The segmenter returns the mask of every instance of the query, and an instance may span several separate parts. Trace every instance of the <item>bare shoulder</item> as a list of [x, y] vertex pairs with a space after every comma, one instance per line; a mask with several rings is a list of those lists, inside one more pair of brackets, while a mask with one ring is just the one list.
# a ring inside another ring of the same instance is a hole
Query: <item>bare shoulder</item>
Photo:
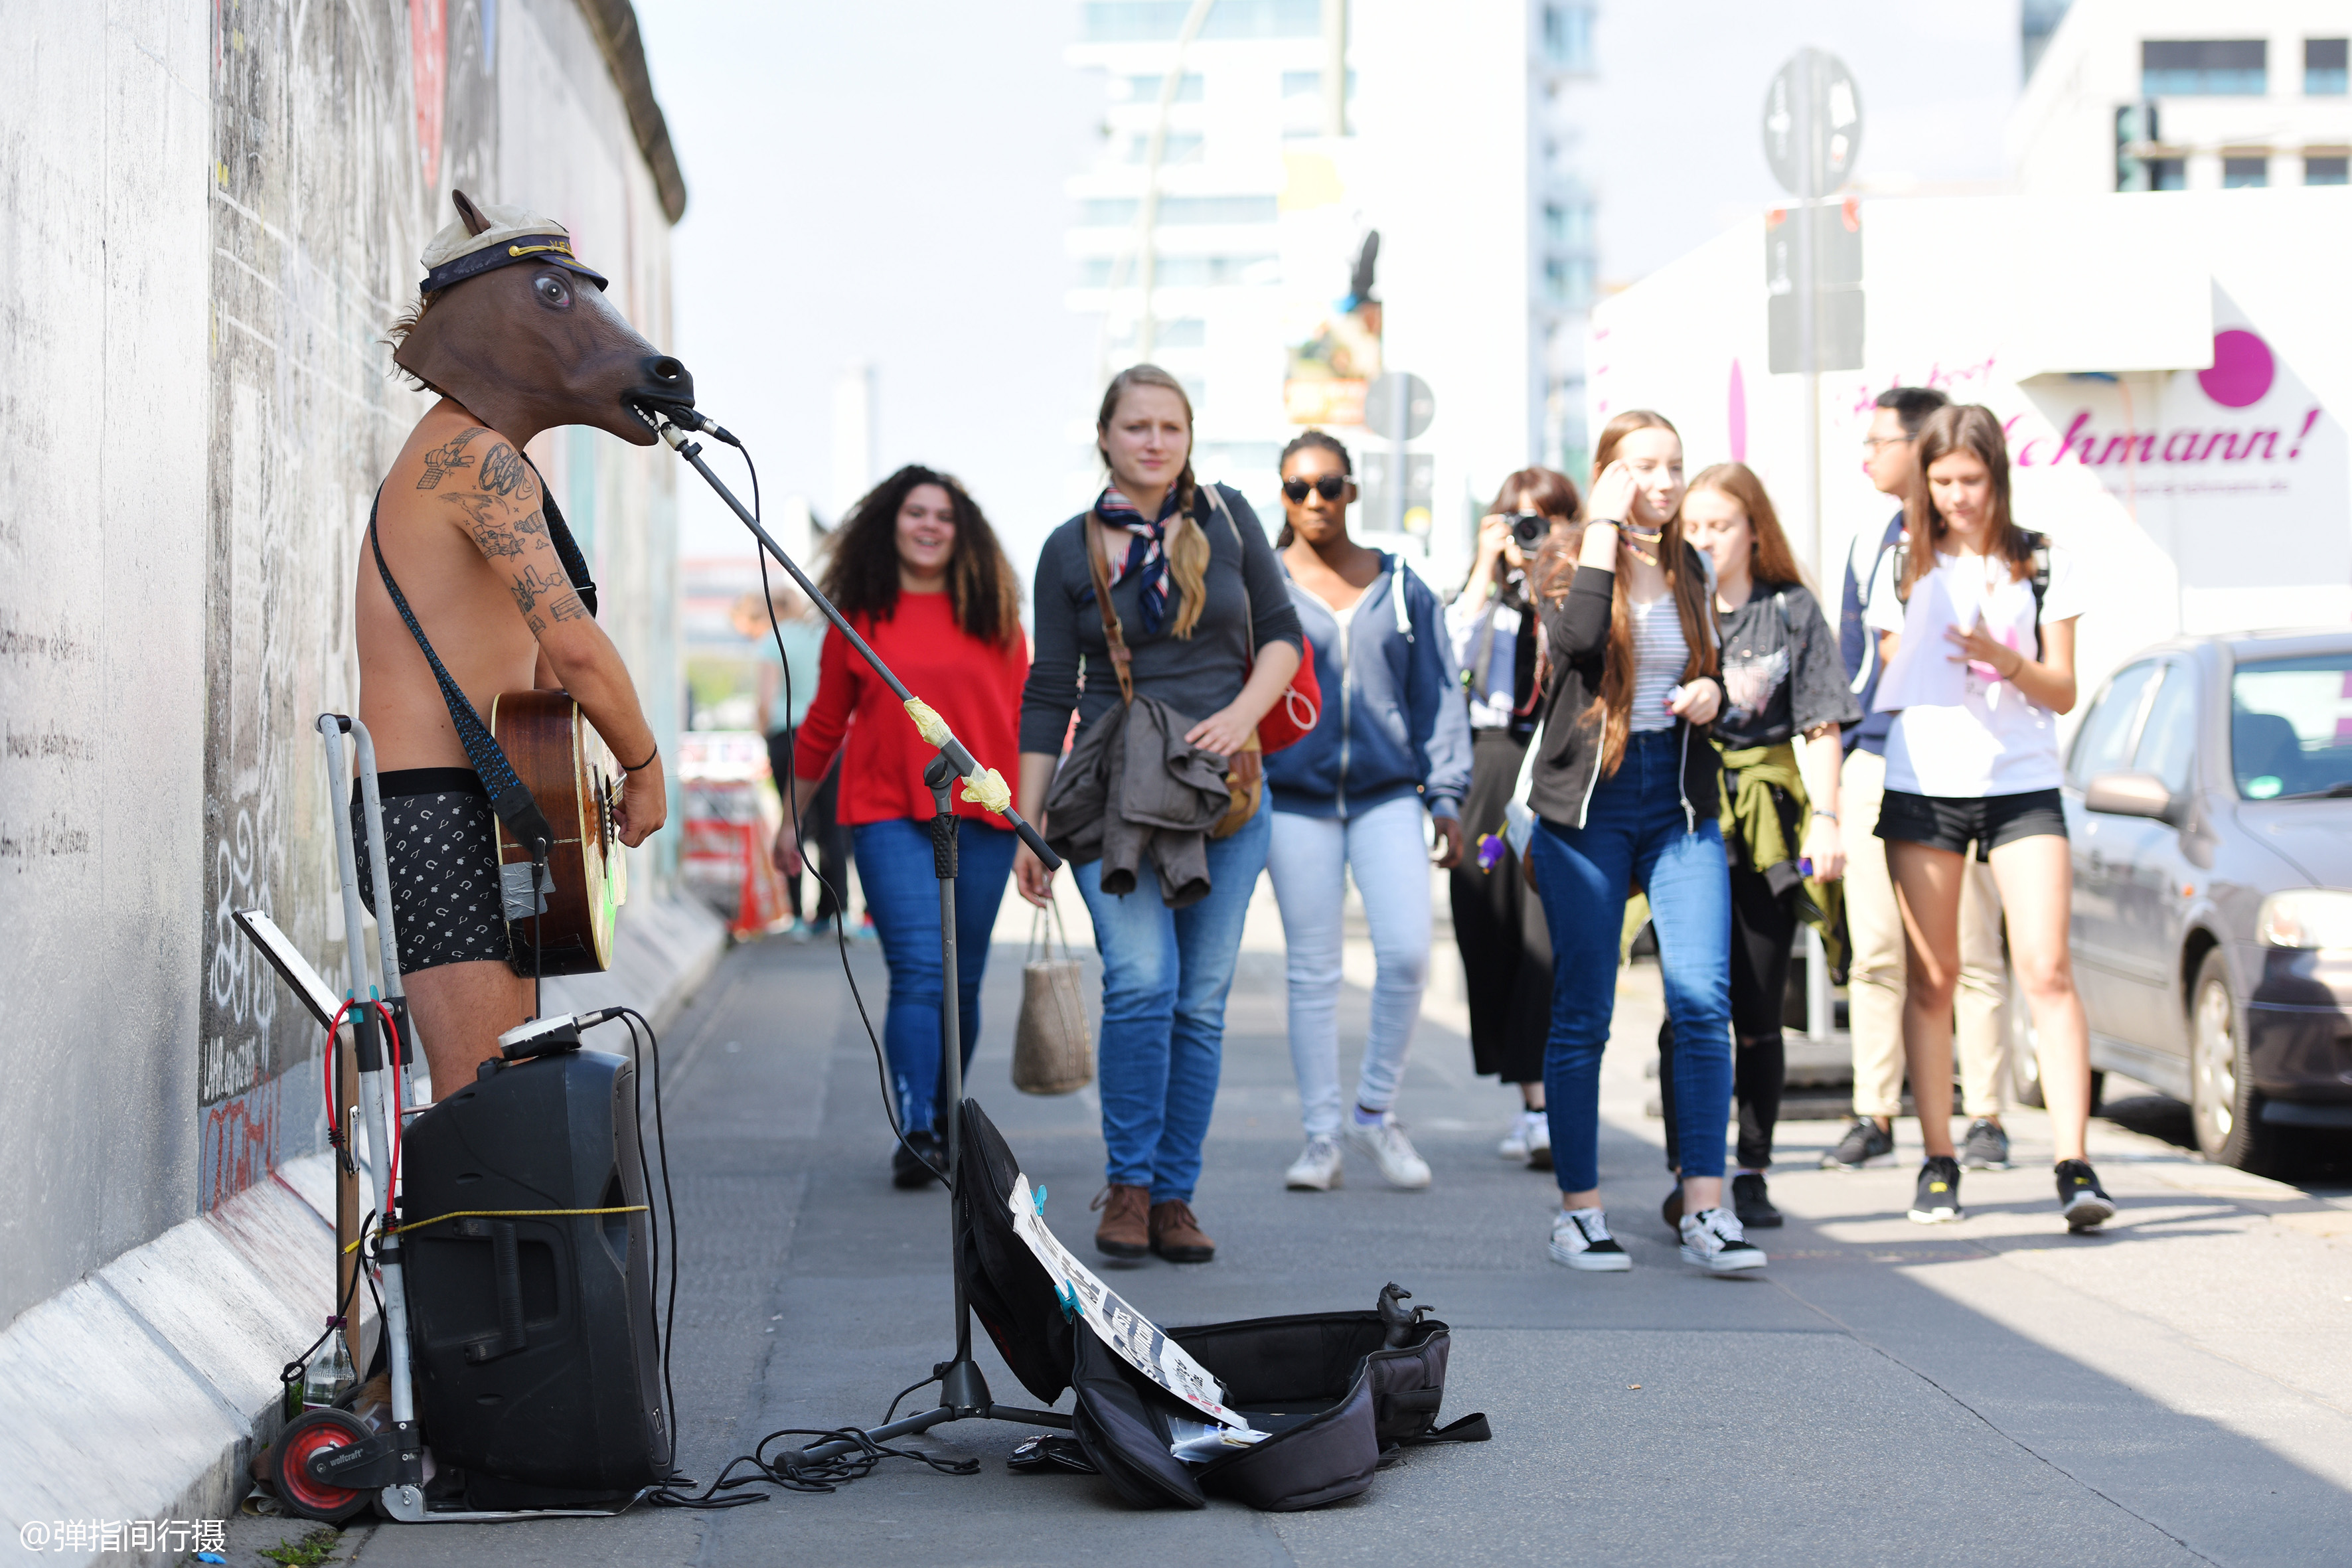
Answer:
[[492, 563], [520, 555], [546, 533], [542, 495], [532, 468], [512, 443], [494, 430], [463, 418], [429, 417], [417, 428], [387, 478], [383, 504], [420, 523], [441, 523], [464, 532]]

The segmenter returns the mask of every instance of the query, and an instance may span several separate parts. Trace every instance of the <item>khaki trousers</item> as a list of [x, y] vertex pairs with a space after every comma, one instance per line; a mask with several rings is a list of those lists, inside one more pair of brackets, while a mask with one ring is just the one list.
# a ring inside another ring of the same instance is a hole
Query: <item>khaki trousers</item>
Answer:
[[[1883, 841], [1874, 836], [1885, 788], [1884, 757], [1857, 748], [1844, 761], [1840, 792], [1848, 862], [1843, 889], [1852, 949], [1849, 992], [1855, 1115], [1891, 1118], [1899, 1115], [1906, 1063], [1902, 1033], [1906, 964], [1904, 935]], [[2009, 1099], [2010, 1068], [2003, 1016], [2006, 997], [2000, 902], [1990, 866], [1969, 859], [1960, 909], [1960, 973], [1956, 996], [1956, 1051], [1962, 1080], [1962, 1109], [1971, 1118], [2001, 1115]]]

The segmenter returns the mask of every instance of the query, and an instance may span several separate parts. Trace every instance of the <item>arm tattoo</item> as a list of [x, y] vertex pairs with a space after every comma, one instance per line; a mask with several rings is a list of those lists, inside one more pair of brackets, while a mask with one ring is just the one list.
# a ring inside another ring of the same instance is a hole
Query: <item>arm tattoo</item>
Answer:
[[497, 498], [454, 492], [444, 498], [467, 513], [469, 531], [484, 556], [493, 559], [521, 554], [527, 545], [515, 528], [509, 525], [505, 515], [510, 509]]
[[570, 585], [567, 578], [556, 574], [541, 574], [535, 564], [527, 564], [524, 573], [513, 581], [512, 591], [520, 607], [528, 616], [542, 596], [552, 597], [559, 590], [569, 591]]
[[425, 453], [424, 458], [425, 470], [415, 488], [421, 490], [435, 490], [450, 472], [473, 467], [476, 459], [463, 455], [466, 447], [485, 430], [478, 426], [467, 429], [443, 445]]
[[576, 592], [572, 589], [567, 583], [559, 593], [549, 597], [547, 606], [555, 620], [559, 622], [585, 617], [588, 612]]
[[523, 499], [529, 499], [530, 469], [522, 458], [509, 446], [502, 442], [492, 447], [481, 460], [478, 481], [480, 489], [502, 496], [512, 496], [523, 491]]

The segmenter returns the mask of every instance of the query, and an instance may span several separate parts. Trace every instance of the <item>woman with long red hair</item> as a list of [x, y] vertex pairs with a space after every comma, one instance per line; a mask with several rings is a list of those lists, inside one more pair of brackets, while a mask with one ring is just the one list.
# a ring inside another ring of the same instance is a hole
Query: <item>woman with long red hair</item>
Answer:
[[1729, 889], [1717, 805], [1716, 759], [1706, 734], [1723, 706], [1708, 564], [1682, 534], [1683, 451], [1675, 428], [1657, 414], [1634, 409], [1612, 418], [1598, 441], [1587, 521], [1546, 553], [1537, 595], [1550, 664], [1528, 801], [1536, 816], [1528, 856], [1555, 952], [1553, 1005], [1545, 1061], [1546, 1095], [1561, 1208], [1551, 1225], [1550, 1255], [1573, 1269], [1623, 1271], [1632, 1260], [1610, 1234], [1601, 1202], [1597, 1163], [1599, 1070], [1612, 1016], [1622, 920], [1630, 889], [1640, 889], [1650, 901], [1671, 1020], [1684, 1206], [1679, 1226], [1684, 1259], [1716, 1273], [1757, 1268], [1767, 1261], [1723, 1201], [1726, 1121], [1731, 1093], [1728, 983]]

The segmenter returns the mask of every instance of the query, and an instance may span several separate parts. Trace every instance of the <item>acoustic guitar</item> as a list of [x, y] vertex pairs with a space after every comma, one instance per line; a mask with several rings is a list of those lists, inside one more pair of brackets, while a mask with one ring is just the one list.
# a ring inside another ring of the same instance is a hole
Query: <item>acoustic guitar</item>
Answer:
[[536, 945], [539, 974], [552, 976], [604, 972], [612, 963], [615, 910], [626, 900], [626, 860], [614, 825], [613, 808], [622, 788], [623, 771], [575, 701], [560, 689], [503, 693], [493, 700], [489, 718], [491, 734], [555, 831], [543, 913], [514, 919], [518, 908], [527, 910], [531, 868], [529, 849], [498, 822], [497, 839], [515, 970], [530, 975]]

